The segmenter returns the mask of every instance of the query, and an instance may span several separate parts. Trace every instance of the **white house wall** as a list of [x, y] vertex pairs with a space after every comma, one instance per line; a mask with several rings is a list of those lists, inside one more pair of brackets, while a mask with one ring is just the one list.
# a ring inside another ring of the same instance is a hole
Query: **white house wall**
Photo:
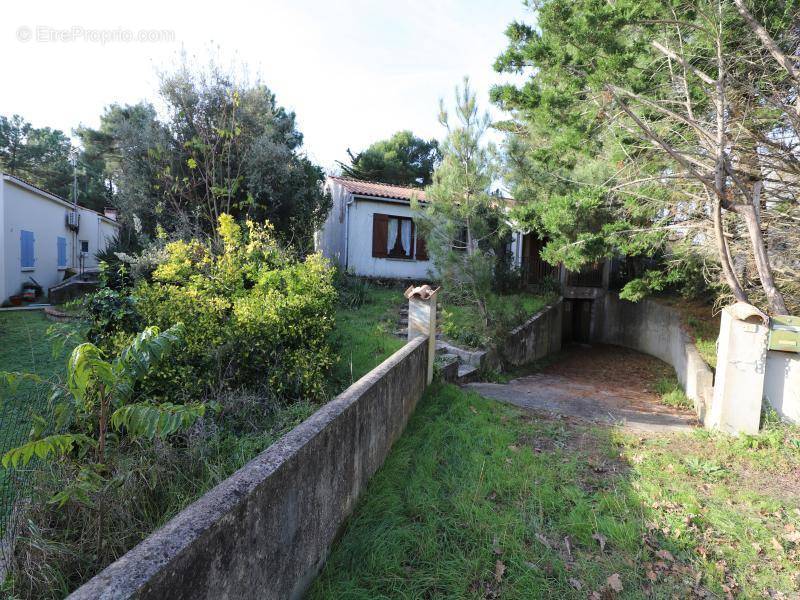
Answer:
[[351, 199], [351, 195], [340, 184], [334, 183], [328, 187], [332, 197], [332, 206], [325, 221], [320, 229], [315, 232], [315, 250], [320, 252], [334, 264], [341, 268], [345, 268], [347, 202]]
[[[78, 264], [75, 259], [78, 251], [77, 240], [84, 239], [89, 241], [89, 253], [86, 259], [86, 267], [97, 267], [97, 262], [94, 253], [105, 248], [109, 238], [113, 237], [118, 226], [91, 210], [80, 209], [80, 232], [76, 235], [66, 227], [65, 216], [70, 209], [67, 204], [51, 199], [8, 180], [3, 180], [0, 189], [0, 203], [3, 207], [0, 222], [2, 237], [2, 280], [0, 284], [0, 302], [15, 294], [20, 293], [22, 284], [32, 278], [46, 290], [63, 279], [65, 269], [58, 266], [57, 237], [66, 237], [67, 267], [77, 268]], [[23, 229], [34, 233], [34, 268], [24, 270], [21, 265], [21, 254], [20, 233]]]
[[[98, 262], [96, 258], [96, 253], [106, 248], [117, 232], [117, 226], [109, 222], [108, 219], [89, 209], [79, 208], [80, 216], [80, 228], [77, 236], [78, 240], [87, 240], [89, 243], [89, 250], [84, 260], [84, 268], [94, 268], [98, 266]], [[72, 257], [69, 253], [67, 257]]]
[[429, 273], [434, 267], [430, 260], [421, 261], [415, 260], [372, 257], [372, 239], [373, 217], [375, 213], [406, 217], [415, 216], [408, 203], [391, 203], [358, 198], [350, 205], [349, 218], [348, 271], [360, 276], [424, 280], [429, 278]]

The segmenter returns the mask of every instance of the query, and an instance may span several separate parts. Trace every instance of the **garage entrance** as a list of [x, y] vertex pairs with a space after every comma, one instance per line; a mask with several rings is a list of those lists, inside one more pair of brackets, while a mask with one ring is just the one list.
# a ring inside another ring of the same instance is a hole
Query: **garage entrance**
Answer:
[[585, 299], [564, 299], [563, 306], [562, 342], [567, 343], [571, 342], [584, 343], [590, 343], [590, 338], [593, 300]]

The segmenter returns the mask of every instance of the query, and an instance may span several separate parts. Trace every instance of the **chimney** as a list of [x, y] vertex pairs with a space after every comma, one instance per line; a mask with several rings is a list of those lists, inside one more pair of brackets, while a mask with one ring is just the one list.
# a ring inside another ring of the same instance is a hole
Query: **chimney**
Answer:
[[117, 220], [118, 212], [117, 208], [111, 207], [105, 207], [104, 210], [104, 216], [109, 219], [115, 221]]

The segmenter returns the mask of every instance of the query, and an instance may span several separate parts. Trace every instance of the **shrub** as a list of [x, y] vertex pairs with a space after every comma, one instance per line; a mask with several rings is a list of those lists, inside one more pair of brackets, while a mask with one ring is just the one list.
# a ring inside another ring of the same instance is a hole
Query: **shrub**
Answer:
[[333, 359], [327, 340], [334, 323], [334, 311], [337, 295], [333, 283], [333, 273], [321, 255], [311, 255], [301, 262], [277, 245], [270, 224], [260, 225], [248, 222], [246, 232], [226, 214], [220, 217], [218, 232], [221, 239], [221, 251], [215, 253], [208, 245], [195, 241], [178, 241], [167, 244], [164, 250], [165, 259], [152, 272], [152, 281], [140, 280], [134, 291], [137, 308], [146, 324], [167, 327], [178, 320], [185, 323], [185, 350], [175, 361], [148, 379], [147, 392], [156, 396], [202, 394], [217, 384], [232, 387], [268, 383], [277, 396], [318, 398], [324, 393], [326, 376]]

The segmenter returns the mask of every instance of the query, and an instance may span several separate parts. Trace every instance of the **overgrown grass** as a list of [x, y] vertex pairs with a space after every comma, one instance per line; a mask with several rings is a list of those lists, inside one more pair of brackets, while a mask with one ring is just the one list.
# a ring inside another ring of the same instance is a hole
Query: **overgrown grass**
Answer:
[[709, 314], [707, 319], [701, 319], [695, 316], [687, 316], [686, 320], [689, 332], [693, 337], [698, 351], [707, 364], [713, 368], [716, 368], [717, 355], [716, 350], [716, 342], [719, 335], [719, 317], [711, 317], [711, 308], [709, 307]]
[[232, 474], [294, 427], [310, 416], [319, 405], [303, 401], [281, 405], [244, 389], [218, 396], [222, 412], [215, 421], [203, 421], [168, 444], [128, 443], [118, 462], [108, 467], [112, 470], [109, 484], [93, 495], [90, 506], [71, 502], [59, 508], [47, 501], [73, 475], [64, 461], [51, 463], [36, 471], [29, 502], [24, 506], [22, 523], [16, 543], [12, 573], [0, 590], [12, 598], [62, 598], [126, 552], [214, 486]]
[[593, 592], [615, 597], [687, 597], [704, 592], [717, 596], [759, 597], [770, 590], [793, 596], [798, 590], [798, 554], [800, 541], [796, 471], [800, 466], [797, 431], [783, 429], [762, 446], [752, 440], [732, 441], [703, 431], [690, 435], [635, 437], [562, 419], [534, 417], [451, 386], [430, 387], [405, 433], [367, 490], [310, 594], [310, 598], [585, 598]]
[[[216, 484], [225, 479], [314, 412], [320, 404], [304, 401], [278, 402], [267, 389], [220, 390], [213, 398], [222, 411], [198, 423], [188, 432], [176, 436], [167, 443], [126, 442], [125, 448], [116, 454], [120, 459], [110, 466], [109, 484], [93, 496], [90, 507], [73, 502], [57, 509], [47, 500], [75, 475], [67, 463], [53, 462], [36, 470], [24, 512], [15, 551], [12, 577], [6, 582], [3, 591], [13, 597], [59, 598], [66, 594], [119, 557]], [[331, 394], [341, 390], [402, 346], [405, 341], [390, 334], [398, 318], [398, 309], [404, 302], [401, 290], [367, 286], [359, 300], [339, 307], [333, 336], [340, 358], [335, 370]], [[4, 361], [2, 368], [27, 371], [35, 361], [40, 375], [45, 367], [56, 372], [50, 361], [50, 343], [44, 335], [48, 325], [41, 314], [15, 313], [14, 327], [9, 327], [16, 350], [3, 344], [4, 355], [17, 361]], [[19, 430], [19, 437], [12, 446], [24, 441], [30, 428], [29, 422]], [[30, 397], [15, 396], [15, 402], [25, 403], [43, 398], [32, 392]], [[30, 339], [36, 342], [31, 352], [21, 353], [20, 349], [28, 349]]]
[[488, 327], [483, 323], [476, 305], [460, 305], [444, 301], [441, 316], [441, 330], [451, 340], [473, 347], [483, 347], [496, 341], [511, 329], [523, 323], [535, 313], [546, 305], [552, 298], [548, 296], [522, 292], [508, 295], [491, 294], [486, 305], [492, 321]]
[[393, 335], [399, 316], [399, 310], [406, 302], [402, 291], [398, 288], [371, 285], [359, 293], [361, 297], [358, 305], [343, 304], [337, 309], [333, 343], [338, 356], [333, 375], [336, 391], [340, 391], [364, 375], [405, 344], [405, 339]]

